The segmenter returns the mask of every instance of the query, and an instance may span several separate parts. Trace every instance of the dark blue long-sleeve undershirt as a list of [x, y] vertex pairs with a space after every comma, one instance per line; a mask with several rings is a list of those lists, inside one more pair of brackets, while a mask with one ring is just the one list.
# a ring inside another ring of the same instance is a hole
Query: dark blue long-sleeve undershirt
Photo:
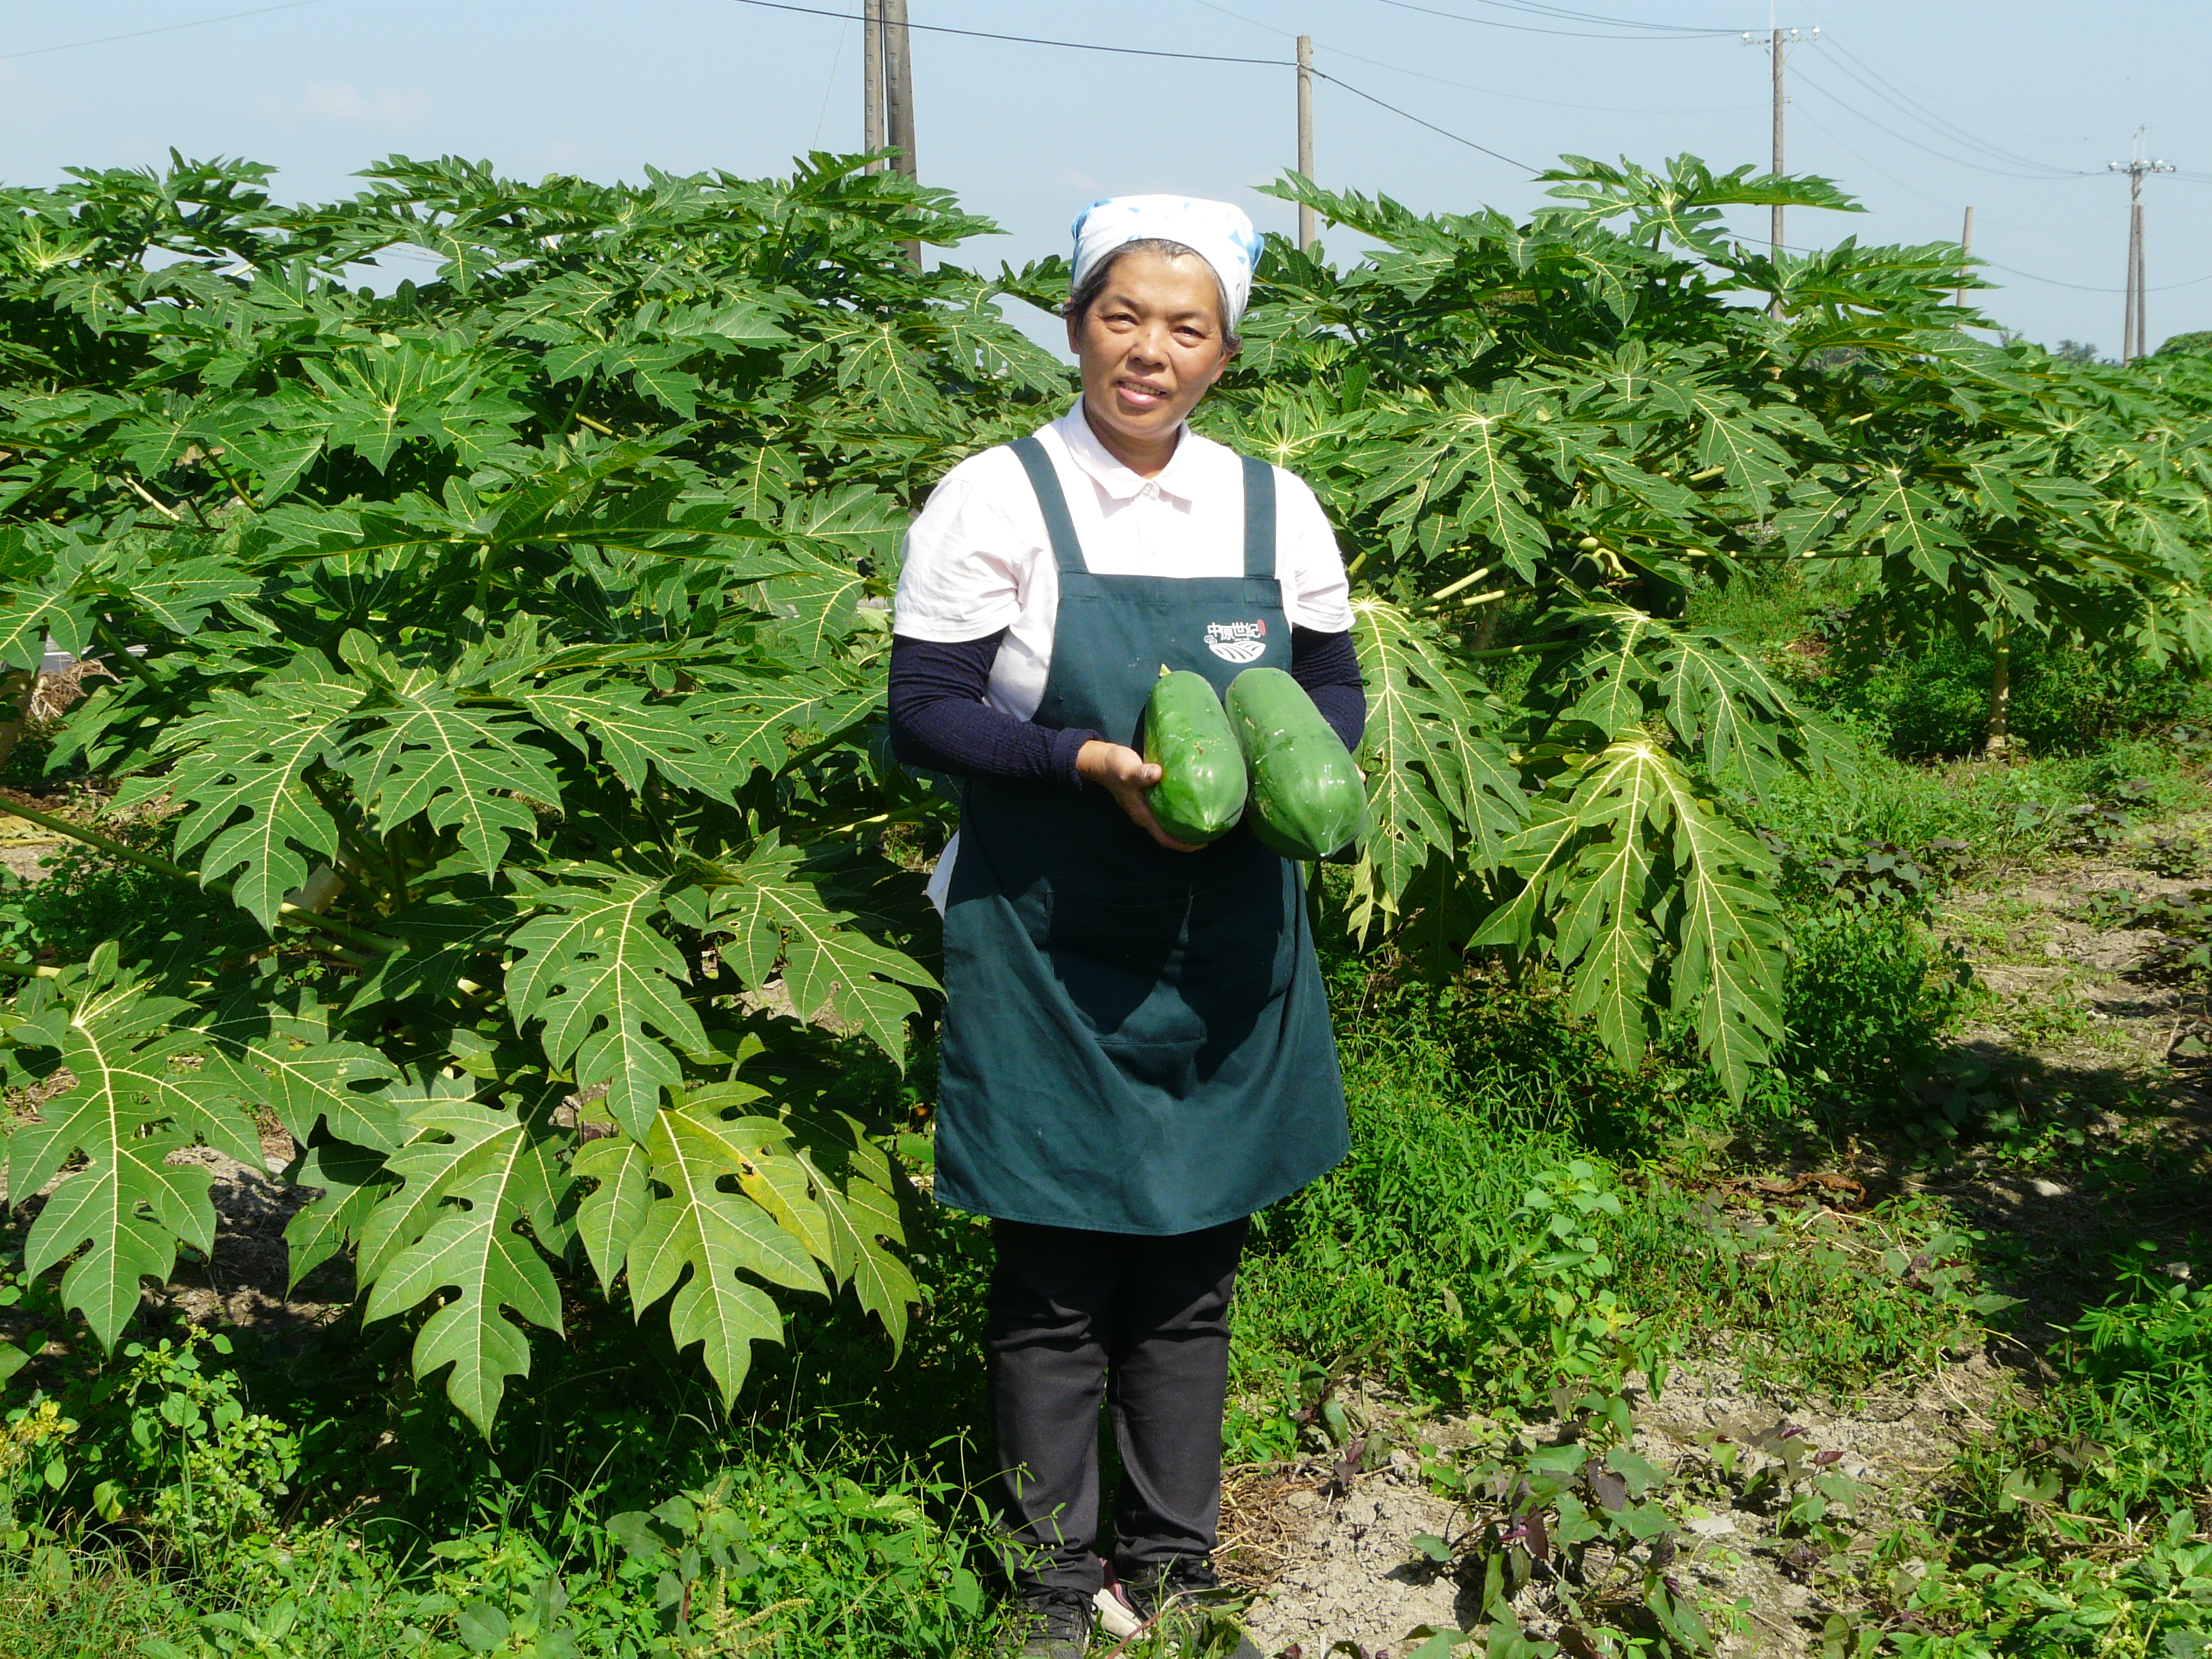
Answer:
[[[1048, 728], [993, 708], [983, 702], [1004, 630], [977, 640], [946, 644], [894, 635], [890, 674], [889, 709], [892, 752], [905, 764], [963, 776], [1058, 782], [1073, 790], [1083, 787], [1074, 763], [1083, 744], [1102, 735], [1083, 728]], [[1366, 706], [1357, 656], [1348, 635], [1292, 627], [1291, 672], [1349, 750], [1356, 750], [1364, 734]]]

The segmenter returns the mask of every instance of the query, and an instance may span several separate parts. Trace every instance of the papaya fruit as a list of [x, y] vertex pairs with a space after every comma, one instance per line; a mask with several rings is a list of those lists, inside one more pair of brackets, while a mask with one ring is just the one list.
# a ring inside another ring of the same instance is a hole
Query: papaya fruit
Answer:
[[1250, 777], [1249, 820], [1261, 842], [1286, 857], [1310, 861], [1331, 856], [1364, 835], [1369, 823], [1365, 787], [1350, 754], [1302, 687], [1291, 675], [1277, 668], [1256, 667], [1243, 671], [1231, 684], [1224, 706]]
[[1170, 836], [1186, 844], [1200, 845], [1213, 841], [1236, 825], [1244, 811], [1248, 788], [1245, 760], [1219, 697], [1204, 677], [1189, 672], [1163, 671], [1148, 697], [1144, 727], [1144, 758], [1161, 767], [1163, 776], [1147, 797], [1156, 821]]

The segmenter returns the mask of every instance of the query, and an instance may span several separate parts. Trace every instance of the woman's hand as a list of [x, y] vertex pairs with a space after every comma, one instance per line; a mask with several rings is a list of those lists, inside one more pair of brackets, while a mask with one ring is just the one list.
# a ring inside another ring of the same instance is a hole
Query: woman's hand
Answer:
[[1162, 846], [1181, 852], [1195, 852], [1200, 848], [1172, 839], [1160, 827], [1149, 807], [1147, 792], [1161, 780], [1162, 769], [1125, 745], [1094, 739], [1085, 742], [1077, 754], [1076, 770], [1087, 784], [1106, 790], [1133, 821]]

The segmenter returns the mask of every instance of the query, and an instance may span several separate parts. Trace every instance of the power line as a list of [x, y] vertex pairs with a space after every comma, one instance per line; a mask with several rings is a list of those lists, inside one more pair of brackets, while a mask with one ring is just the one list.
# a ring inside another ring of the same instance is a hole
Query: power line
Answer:
[[[1177, 60], [1295, 69], [1291, 59], [1185, 52], [1048, 39], [914, 22], [906, 25], [911, 30], [1055, 48]], [[1340, 77], [1315, 68], [1310, 73], [1361, 99], [1438, 135], [1534, 174], [1541, 170], [1440, 126], [1369, 93]], [[785, 0], [731, 0], [734, 3], [849, 22], [851, 15], [791, 3]]]
[[137, 39], [325, 3], [325, 0], [285, 0], [282, 3], [236, 12], [8, 53], [0, 53], [0, 61], [9, 61]]
[[[2087, 285], [2066, 282], [2041, 276], [2007, 265], [1996, 261], [1977, 257], [1977, 262], [2037, 283], [2081, 291], [2110, 295], [2121, 295], [2128, 291], [2123, 288]], [[2144, 290], [2148, 292], [2162, 292], [2199, 285], [2212, 281], [2212, 272], [2182, 283], [2154, 286]]]
[[837, 71], [842, 63], [842, 53], [849, 28], [841, 28], [836, 51], [834, 56], [823, 101], [817, 117], [817, 125], [812, 146], [818, 148], [823, 127], [826, 123], [826, 116], [831, 96], [836, 88]]
[[1951, 109], [1992, 129], [2039, 138], [2048, 134], [2010, 126], [1932, 93], [1913, 91], [1910, 82], [1885, 72], [1867, 58], [1853, 51], [1844, 40], [1831, 40], [1839, 52], [1903, 96], [1916, 101]]
[[1363, 90], [1340, 78], [1317, 69], [1309, 71], [1317, 78], [1327, 81], [1361, 99], [1442, 136], [1535, 175], [1540, 169], [1452, 132]]
[[[1482, 27], [1575, 39], [1652, 41], [1690, 41], [1737, 34], [1739, 30], [1682, 27], [1672, 33], [1633, 34], [1601, 34], [1589, 32], [1545, 28], [1475, 17], [1414, 3], [1410, 0], [1378, 0], [1380, 3], [1407, 10]], [[1477, 0], [1477, 3], [1499, 3], [1501, 0]], [[1596, 20], [1620, 23], [1627, 20]], [[1637, 25], [1646, 28], [1656, 26]]]
[[[1957, 206], [1955, 201], [1936, 198], [1883, 168], [1806, 111], [1800, 110], [1797, 117], [1824, 134], [1831, 142], [1867, 169], [1931, 205], [1950, 210]], [[2124, 207], [2059, 223], [2027, 225], [1981, 215], [1978, 222], [2003, 228], [2037, 234], [2076, 229], [2106, 222], [2128, 210]]]
[[1337, 46], [1322, 46], [1322, 50], [1389, 71], [1459, 89], [1544, 106], [1617, 114], [1662, 115], [1696, 115], [1738, 112], [1759, 107], [1757, 104], [1690, 108], [1652, 108], [1590, 104], [1537, 98], [1455, 81], [1364, 57]]
[[1801, 71], [1799, 80], [1858, 119], [1899, 142], [1956, 166], [1999, 176], [2023, 179], [2039, 182], [2056, 182], [2063, 178], [2102, 176], [2086, 173], [2076, 174], [2022, 172], [1993, 167], [1948, 154], [1896, 130], [1859, 110], [1823, 86], [1814, 78]]
[[1838, 50], [1848, 61], [1837, 64], [1838, 70], [1909, 118], [1919, 120], [1951, 142], [1963, 143], [1993, 159], [2063, 176], [2087, 176], [2087, 170], [2067, 168], [2011, 152], [1983, 139], [1957, 124], [1923, 110], [1901, 94], [1894, 94], [1876, 82], [1884, 80], [1876, 70], [1866, 66], [1875, 79], [1871, 81], [1852, 66], [1856, 56], [1838, 42]]
[[[942, 34], [1065, 49], [1167, 59], [1283, 68], [1291, 66], [1289, 60], [1216, 54], [1196, 53], [1046, 39], [908, 21], [908, 29]], [[853, 14], [794, 4], [782, 0], [731, 0], [732, 3], [850, 22]], [[298, 3], [313, 3], [315, 0], [295, 0]]]
[[1921, 199], [1936, 206], [1948, 208], [1954, 204], [1929, 195], [1911, 183], [1887, 171], [1850, 144], [1807, 111], [1799, 110], [1799, 118], [1828, 137], [1831, 142], [1868, 169]]
[[[1598, 112], [1652, 115], [1681, 115], [1740, 112], [1757, 106], [1748, 105], [1695, 108], [1644, 108], [1548, 100], [1468, 83], [1409, 69], [1317, 41], [1317, 49], [1390, 72], [1488, 96], [1546, 106]], [[1285, 39], [1295, 39], [1294, 32], [1279, 29], [1209, 0], [1194, 0], [1203, 8]]]
[[1561, 19], [1644, 29], [1690, 33], [1727, 33], [1737, 31], [1704, 26], [1663, 23], [1578, 11], [1547, 3], [1545, 0], [1474, 0], [1475, 3]]

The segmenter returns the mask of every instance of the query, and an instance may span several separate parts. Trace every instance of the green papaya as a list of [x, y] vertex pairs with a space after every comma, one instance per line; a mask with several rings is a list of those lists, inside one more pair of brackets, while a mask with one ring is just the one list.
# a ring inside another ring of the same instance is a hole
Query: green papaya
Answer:
[[1365, 787], [1346, 747], [1294, 678], [1278, 668], [1247, 668], [1232, 681], [1226, 697], [1226, 710], [1251, 777], [1251, 826], [1262, 842], [1286, 857], [1308, 860], [1328, 857], [1364, 836], [1369, 824]]
[[1218, 696], [1204, 677], [1188, 672], [1163, 671], [1150, 693], [1145, 717], [1144, 759], [1162, 768], [1163, 776], [1148, 795], [1154, 818], [1172, 839], [1196, 846], [1216, 839], [1238, 823], [1248, 795], [1244, 757]]

